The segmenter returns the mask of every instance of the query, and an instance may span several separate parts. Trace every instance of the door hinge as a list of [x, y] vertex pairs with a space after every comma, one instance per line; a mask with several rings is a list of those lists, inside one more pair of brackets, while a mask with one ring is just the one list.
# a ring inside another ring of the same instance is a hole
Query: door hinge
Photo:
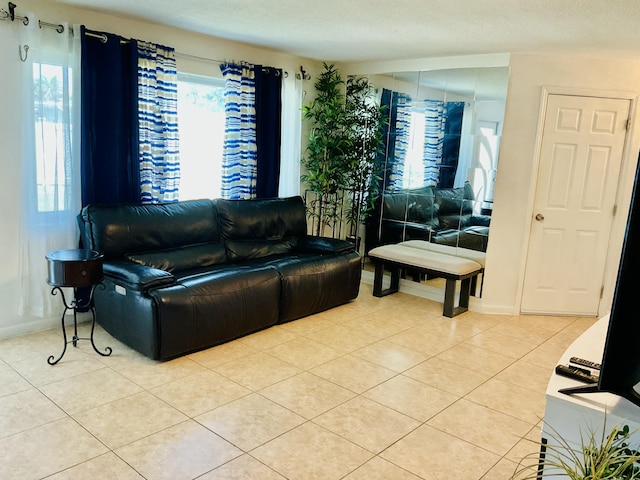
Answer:
[[604, 294], [604, 285], [601, 286], [600, 295], [600, 299], [602, 299]]
[[616, 216], [617, 212], [617, 205], [615, 205], [614, 204], [613, 209], [612, 215], [615, 216]]
[[627, 120], [626, 125], [626, 130], [629, 131], [631, 127], [631, 119], [630, 116]]

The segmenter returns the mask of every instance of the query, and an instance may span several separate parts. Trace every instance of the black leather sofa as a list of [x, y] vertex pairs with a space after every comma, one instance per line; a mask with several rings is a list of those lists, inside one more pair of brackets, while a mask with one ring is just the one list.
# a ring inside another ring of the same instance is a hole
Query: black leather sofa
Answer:
[[307, 235], [305, 207], [300, 196], [282, 199], [252, 200], [198, 200], [156, 205], [90, 205], [82, 209], [79, 219], [84, 246], [104, 254], [104, 287], [95, 289], [94, 300], [97, 322], [114, 337], [150, 358], [164, 360], [223, 343], [250, 333], [321, 311], [350, 301], [358, 295], [361, 273], [360, 259], [351, 242]]
[[406, 189], [384, 193], [378, 200], [374, 209], [368, 219], [365, 243], [366, 252], [379, 245], [393, 244], [408, 240], [425, 240], [429, 242], [486, 252], [491, 216], [474, 214], [474, 192], [468, 181], [463, 187], [447, 188], [426, 187], [415, 189]]

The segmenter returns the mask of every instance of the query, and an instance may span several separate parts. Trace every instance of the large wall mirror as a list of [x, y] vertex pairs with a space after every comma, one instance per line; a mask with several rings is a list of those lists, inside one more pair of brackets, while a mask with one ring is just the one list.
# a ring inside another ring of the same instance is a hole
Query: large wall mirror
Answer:
[[365, 252], [378, 245], [411, 240], [421, 240], [446, 247], [447, 253], [483, 256], [490, 238], [494, 182], [496, 177], [508, 82], [508, 67], [482, 67], [367, 75], [385, 112], [384, 141], [379, 158], [380, 172], [380, 196], [367, 220], [365, 239]]

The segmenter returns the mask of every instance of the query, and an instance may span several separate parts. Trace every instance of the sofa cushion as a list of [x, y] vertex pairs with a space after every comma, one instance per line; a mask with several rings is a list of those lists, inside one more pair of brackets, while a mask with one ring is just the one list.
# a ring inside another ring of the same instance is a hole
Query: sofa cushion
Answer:
[[307, 231], [305, 207], [301, 196], [285, 198], [240, 200], [217, 200], [217, 208], [220, 227], [223, 236], [228, 240], [281, 240], [306, 235]]
[[469, 214], [453, 214], [449, 215], [441, 215], [439, 221], [440, 219], [440, 227], [443, 229], [452, 229], [457, 230], [462, 229], [470, 225], [471, 215]]
[[199, 267], [204, 267], [227, 262], [227, 258], [224, 246], [219, 243], [205, 243], [203, 244], [186, 246], [173, 249], [168, 249], [156, 251], [126, 255], [127, 259], [136, 263], [171, 272], [189, 269]]
[[470, 220], [470, 225], [473, 226], [479, 226], [490, 227], [491, 217], [490, 215], [473, 215]]
[[294, 250], [297, 252], [308, 253], [319, 253], [324, 254], [343, 253], [347, 253], [355, 251], [355, 244], [349, 241], [335, 238], [312, 236], [304, 236], [297, 239], [296, 245]]
[[265, 264], [271, 265], [280, 273], [282, 291], [280, 300], [279, 323], [283, 323], [345, 303], [357, 297], [361, 276], [362, 269], [359, 256], [353, 252], [339, 255], [328, 255], [304, 254], [287, 256], [265, 260]]
[[439, 207], [434, 198], [433, 192], [424, 194], [413, 194], [409, 195], [408, 209], [407, 214], [407, 221], [414, 223], [422, 223], [437, 229], [439, 223], [438, 216]]
[[466, 181], [464, 187], [436, 189], [435, 194], [436, 200], [439, 206], [438, 212], [440, 216], [444, 215], [463, 214], [470, 214], [473, 209], [474, 194], [471, 185]]
[[487, 227], [475, 226], [477, 227], [468, 227], [462, 230], [444, 230], [437, 233], [431, 240], [432, 242], [443, 245], [448, 245], [478, 251], [485, 252], [487, 247], [489, 228]]
[[408, 195], [404, 192], [400, 193], [389, 193], [385, 192], [383, 196], [383, 202], [382, 217], [387, 220], [406, 221], [408, 199]]
[[268, 256], [288, 253], [296, 246], [296, 239], [293, 238], [285, 240], [273, 240], [251, 241], [252, 240], [239, 241], [227, 240], [226, 245], [226, 252], [229, 260], [235, 262], [249, 259], [266, 257]]
[[146, 205], [89, 205], [83, 208], [78, 218], [84, 247], [99, 251], [108, 259], [122, 259], [126, 254], [153, 251], [157, 251], [210, 242], [215, 242], [220, 240], [215, 208], [211, 200], [191, 200], [182, 202]]
[[228, 265], [224, 268], [215, 268], [211, 273], [182, 278], [179, 284], [149, 291], [157, 308], [158, 339], [158, 358], [169, 359], [189, 352], [216, 345], [271, 326], [277, 322], [281, 295], [281, 281], [278, 273], [273, 267], [256, 265], [248, 266]]
[[424, 188], [409, 190], [402, 190], [397, 192], [385, 192], [383, 196], [384, 200], [382, 215], [385, 220], [405, 221], [419, 223], [427, 223], [435, 227], [437, 226], [438, 205], [435, 200], [433, 187], [422, 187]]

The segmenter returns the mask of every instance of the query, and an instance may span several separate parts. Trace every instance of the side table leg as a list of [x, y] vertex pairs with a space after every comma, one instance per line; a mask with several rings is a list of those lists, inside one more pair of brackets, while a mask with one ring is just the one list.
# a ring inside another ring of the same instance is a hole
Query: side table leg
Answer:
[[65, 320], [65, 315], [68, 309], [66, 301], [64, 296], [64, 292], [58, 287], [54, 287], [52, 290], [52, 295], [56, 295], [56, 292], [59, 291], [62, 297], [63, 302], [65, 307], [61, 319], [61, 324], [64, 342], [63, 350], [57, 359], [54, 360], [54, 355], [49, 356], [47, 361], [50, 365], [54, 365], [60, 361], [64, 355], [66, 351], [67, 345], [67, 339], [64, 318]]
[[[79, 305], [75, 300], [69, 304], [66, 301], [63, 290], [59, 287], [54, 287], [52, 290], [52, 295], [56, 295], [59, 291], [65, 308], [62, 315], [61, 321], [64, 343], [63, 351], [57, 359], [52, 355], [48, 358], [47, 362], [51, 365], [54, 365], [60, 361], [64, 355], [66, 351], [68, 343], [72, 343], [75, 348], [79, 340], [90, 340], [93, 348], [95, 352], [102, 356], [110, 356], [113, 350], [108, 346], [102, 353], [96, 346], [94, 340], [94, 333], [96, 321], [95, 309], [92, 304], [93, 294], [95, 286], [92, 286], [88, 302], [84, 305]], [[78, 309], [83, 309], [89, 307], [92, 315], [91, 332], [90, 338], [81, 338], [78, 336], [77, 323], [77, 313]], [[74, 332], [72, 340], [68, 341], [67, 338], [64, 319], [68, 310], [73, 310], [74, 320]]]
[[73, 314], [74, 330], [74, 334], [72, 338], [72, 343], [75, 348], [79, 339], [77, 327], [77, 307], [74, 299], [73, 308]]
[[107, 356], [111, 355], [112, 351], [111, 347], [106, 347], [104, 353], [100, 351], [99, 351], [94, 342], [94, 330], [96, 321], [95, 310], [93, 306], [93, 304], [90, 309], [92, 314], [92, 318], [91, 333], [90, 338], [92, 346], [95, 352], [102, 356]]

